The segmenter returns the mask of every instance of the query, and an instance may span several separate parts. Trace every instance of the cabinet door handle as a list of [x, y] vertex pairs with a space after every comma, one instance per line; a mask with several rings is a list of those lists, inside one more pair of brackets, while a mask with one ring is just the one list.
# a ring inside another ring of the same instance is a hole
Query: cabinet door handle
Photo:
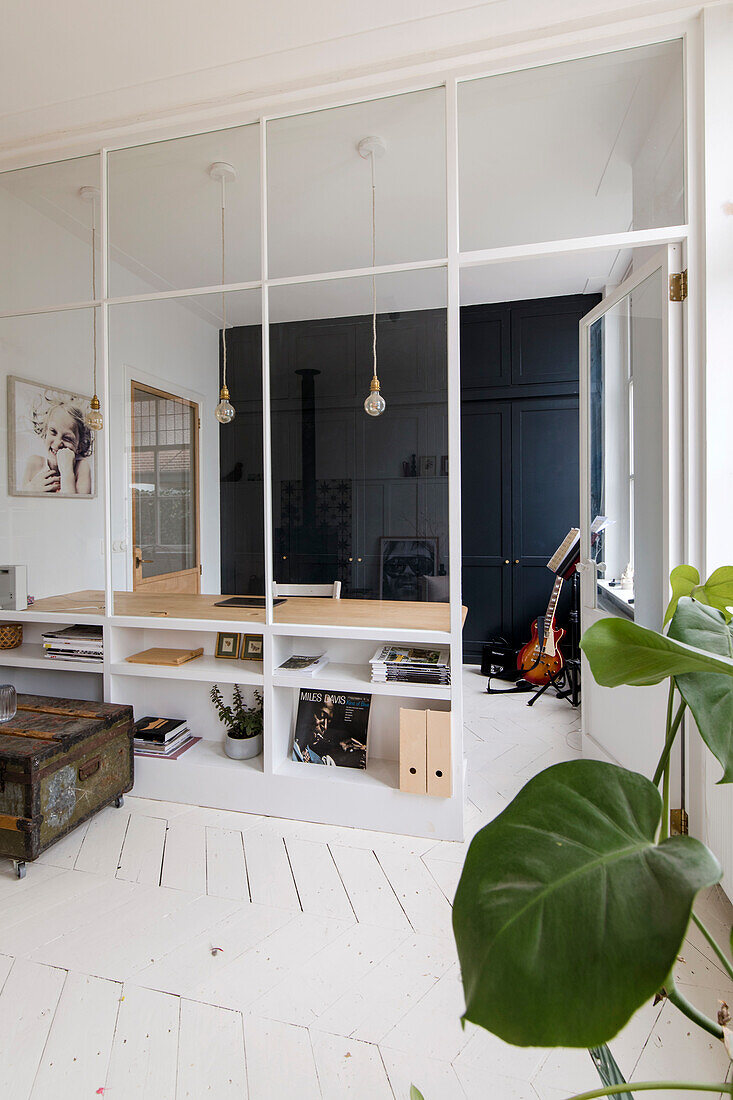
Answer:
[[516, 565], [520, 564], [520, 559], [515, 559], [514, 562], [515, 566]]
[[504, 563], [506, 565], [510, 564], [510, 560], [505, 558]]

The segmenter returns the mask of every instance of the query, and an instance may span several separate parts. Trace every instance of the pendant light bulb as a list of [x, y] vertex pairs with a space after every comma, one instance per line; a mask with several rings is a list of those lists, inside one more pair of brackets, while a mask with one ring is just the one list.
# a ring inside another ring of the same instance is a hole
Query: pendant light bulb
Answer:
[[380, 384], [378, 378], [374, 376], [371, 382], [370, 393], [367, 397], [364, 403], [364, 408], [366, 413], [371, 416], [376, 417], [382, 414], [386, 407], [386, 403], [380, 391]]
[[102, 430], [104, 423], [99, 400], [95, 392], [90, 402], [90, 408], [86, 418], [86, 423], [89, 428], [94, 431], [98, 431]]
[[229, 399], [230, 395], [227, 386], [222, 386], [220, 393], [220, 401], [215, 410], [216, 419], [222, 424], [229, 424], [234, 418], [235, 414], [235, 410]]

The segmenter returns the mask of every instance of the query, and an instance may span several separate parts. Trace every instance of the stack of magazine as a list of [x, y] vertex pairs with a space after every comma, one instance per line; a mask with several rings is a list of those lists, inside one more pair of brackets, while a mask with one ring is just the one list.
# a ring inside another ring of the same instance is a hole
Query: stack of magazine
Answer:
[[74, 625], [63, 629], [48, 631], [42, 635], [44, 657], [50, 660], [61, 660], [75, 662], [94, 662], [101, 663], [103, 659], [103, 635], [101, 626]]
[[408, 647], [386, 645], [379, 648], [371, 659], [371, 682], [408, 682], [441, 685], [449, 685], [451, 681], [448, 649]]
[[146, 716], [134, 724], [134, 750], [136, 756], [160, 757], [170, 759], [176, 759], [184, 752], [198, 742], [201, 738], [191, 736], [187, 720], [152, 716]]

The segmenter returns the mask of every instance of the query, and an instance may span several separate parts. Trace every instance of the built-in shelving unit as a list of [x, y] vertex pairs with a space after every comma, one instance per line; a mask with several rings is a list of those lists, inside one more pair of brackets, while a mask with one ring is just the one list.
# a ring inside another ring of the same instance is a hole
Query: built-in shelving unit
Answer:
[[[369, 659], [379, 643], [452, 645], [448, 631], [346, 626], [218, 621], [54, 614], [30, 611], [0, 613], [0, 620], [24, 623], [24, 642], [18, 649], [0, 651], [0, 677], [15, 683], [19, 690], [79, 698], [98, 698], [132, 705], [136, 718], [155, 713], [187, 718], [192, 732], [203, 739], [176, 760], [136, 757], [135, 793], [145, 797], [335, 824], [458, 840], [462, 832], [462, 798], [438, 799], [399, 791], [399, 708], [452, 709], [453, 687], [403, 683], [372, 683]], [[364, 770], [301, 764], [291, 759], [293, 730], [300, 688], [371, 693], [368, 767]], [[233, 761], [223, 753], [223, 731], [211, 704], [208, 693], [216, 682], [226, 697], [236, 682], [249, 697], [255, 688], [263, 693], [265, 711], [264, 752], [252, 761]], [[43, 656], [42, 632], [76, 622], [98, 623], [104, 628], [104, 663], [53, 661]], [[222, 629], [263, 635], [263, 660], [258, 662], [215, 658], [216, 633]], [[125, 658], [155, 645], [179, 648], [202, 647], [205, 654], [179, 667], [130, 663]], [[279, 667], [291, 654], [326, 653], [330, 661], [315, 677], [281, 671]], [[456, 732], [454, 753], [455, 789], [462, 790], [460, 740]]]

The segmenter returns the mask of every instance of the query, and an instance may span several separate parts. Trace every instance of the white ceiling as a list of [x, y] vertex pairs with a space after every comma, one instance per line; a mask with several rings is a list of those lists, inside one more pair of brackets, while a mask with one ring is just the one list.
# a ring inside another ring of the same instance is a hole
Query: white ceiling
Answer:
[[[220, 117], [234, 104], [260, 100], [370, 73], [381, 73], [430, 60], [471, 57], [478, 51], [524, 43], [531, 49], [533, 39], [619, 21], [626, 10], [636, 18], [659, 10], [658, 0], [518, 0], [490, 0], [468, 4], [463, 0], [315, 0], [304, 3], [282, 0], [127, 0], [123, 3], [76, 0], [51, 3], [46, 0], [8, 0], [2, 6], [2, 35], [0, 39], [0, 155], [12, 156], [20, 148], [61, 147], [71, 141], [83, 142], [93, 133], [135, 129], [203, 104]], [[688, 0], [664, 0], [668, 11], [689, 7]]]
[[[679, 42], [463, 84], [460, 102], [461, 235], [464, 249], [629, 229], [640, 192], [649, 192], [641, 206], [650, 225], [679, 222], [679, 190], [659, 183], [660, 172], [681, 177], [681, 164], [668, 150], [670, 129], [681, 128], [681, 112], [668, 90], [679, 82]], [[385, 141], [386, 154], [377, 161], [377, 263], [436, 258], [444, 255], [445, 141], [442, 91], [435, 89], [276, 121], [268, 133], [269, 252], [271, 277], [368, 266], [371, 257], [369, 164], [355, 150], [360, 138], [375, 133]], [[247, 126], [112, 153], [109, 168], [110, 241], [113, 260], [109, 291], [115, 295], [210, 285], [220, 278], [220, 190], [206, 172], [214, 159], [233, 163], [238, 179], [227, 187], [227, 281], [255, 280], [260, 269], [259, 127]], [[90, 206], [79, 199], [79, 186], [98, 182], [99, 158], [89, 157], [0, 175], [0, 227], [17, 219], [18, 199], [38, 232], [23, 235], [14, 263], [43, 267], [43, 256], [32, 252], [49, 246], [42, 226], [50, 220], [69, 234], [68, 285], [87, 287]], [[527, 265], [476, 268], [464, 273], [463, 292], [466, 303], [595, 290], [614, 280], [620, 260], [614, 252]], [[341, 285], [323, 284], [317, 290], [279, 290], [274, 300], [281, 316], [328, 316], [370, 310], [369, 280], [352, 280]], [[379, 280], [379, 309], [410, 309], [445, 304], [444, 275], [425, 277]], [[7, 301], [0, 310], [45, 303]], [[665, 127], [657, 124], [660, 110], [665, 113]]]

